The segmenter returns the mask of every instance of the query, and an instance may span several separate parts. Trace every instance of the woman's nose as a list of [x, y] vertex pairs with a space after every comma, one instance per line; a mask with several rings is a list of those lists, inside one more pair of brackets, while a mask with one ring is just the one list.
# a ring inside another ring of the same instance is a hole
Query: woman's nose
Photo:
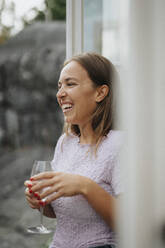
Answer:
[[65, 96], [66, 94], [66, 93], [63, 87], [61, 87], [57, 92], [56, 96], [58, 97], [56, 98], [60, 98]]

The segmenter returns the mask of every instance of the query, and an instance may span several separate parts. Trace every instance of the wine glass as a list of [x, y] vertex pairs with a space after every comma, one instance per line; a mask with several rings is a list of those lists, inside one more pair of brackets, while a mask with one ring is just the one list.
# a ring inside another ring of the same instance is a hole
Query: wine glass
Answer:
[[[40, 173], [48, 171], [52, 171], [51, 162], [49, 161], [35, 161], [33, 165], [31, 173], [31, 177]], [[26, 230], [30, 233], [45, 234], [51, 233], [54, 230], [46, 228], [43, 224], [43, 216], [44, 206], [40, 206], [40, 225], [35, 227], [30, 227]], [[47, 187], [42, 190], [42, 191], [48, 189], [48, 187]], [[43, 203], [46, 199], [44, 199], [46, 198], [42, 199]]]

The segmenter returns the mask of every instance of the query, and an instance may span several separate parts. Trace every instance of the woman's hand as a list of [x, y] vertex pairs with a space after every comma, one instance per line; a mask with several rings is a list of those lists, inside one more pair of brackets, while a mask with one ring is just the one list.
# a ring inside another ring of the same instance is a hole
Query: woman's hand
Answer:
[[[72, 174], [61, 172], [44, 172], [39, 174], [32, 177], [31, 180], [32, 184], [31, 191], [34, 194], [41, 191], [41, 190], [45, 188], [46, 189], [39, 195], [41, 199], [46, 198], [46, 204], [48, 204], [52, 201], [56, 200], [60, 197], [72, 196], [80, 194], [82, 194], [84, 185], [87, 178], [84, 177], [79, 175]], [[30, 198], [31, 202], [30, 202], [32, 205], [32, 201]], [[37, 202], [33, 202], [35, 205], [36, 203]]]
[[27, 181], [24, 182], [24, 184], [27, 188], [25, 189], [25, 193], [26, 199], [30, 207], [34, 209], [38, 209], [40, 208], [40, 204], [39, 201], [40, 203], [40, 198], [38, 193], [34, 193], [34, 195], [31, 190], [32, 184], [32, 182], [27, 180]]
[[[78, 175], [61, 172], [43, 172], [31, 178], [30, 194], [27, 189], [26, 193], [27, 200], [32, 208], [39, 208], [39, 203], [40, 205], [42, 201], [38, 200], [40, 197], [41, 199], [46, 198], [45, 204], [48, 204], [53, 201], [61, 197], [79, 195], [77, 194], [82, 194], [88, 202], [95, 210], [106, 222], [114, 230], [115, 222], [115, 215], [116, 217], [115, 211], [116, 199], [107, 192], [94, 181], [86, 177]], [[42, 191], [44, 188], [46, 189], [39, 195], [38, 192]], [[34, 196], [38, 196], [37, 200]], [[29, 186], [26, 183], [25, 186]]]

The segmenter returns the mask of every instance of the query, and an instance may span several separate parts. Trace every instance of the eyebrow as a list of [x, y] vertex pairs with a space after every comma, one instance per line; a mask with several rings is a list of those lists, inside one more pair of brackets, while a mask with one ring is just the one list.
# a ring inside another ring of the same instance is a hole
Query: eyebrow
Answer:
[[[77, 82], [77, 78], [73, 77], [69, 77], [67, 78], [66, 78], [63, 80], [67, 82], [71, 80], [76, 80]], [[61, 83], [61, 81], [58, 81], [58, 83]]]

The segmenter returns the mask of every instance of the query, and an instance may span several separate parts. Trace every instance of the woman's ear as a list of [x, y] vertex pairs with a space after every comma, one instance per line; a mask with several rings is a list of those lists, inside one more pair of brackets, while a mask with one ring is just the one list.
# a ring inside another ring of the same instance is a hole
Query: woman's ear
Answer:
[[97, 88], [96, 99], [97, 104], [99, 102], [100, 102], [108, 95], [109, 89], [108, 85], [105, 84], [100, 86]]

